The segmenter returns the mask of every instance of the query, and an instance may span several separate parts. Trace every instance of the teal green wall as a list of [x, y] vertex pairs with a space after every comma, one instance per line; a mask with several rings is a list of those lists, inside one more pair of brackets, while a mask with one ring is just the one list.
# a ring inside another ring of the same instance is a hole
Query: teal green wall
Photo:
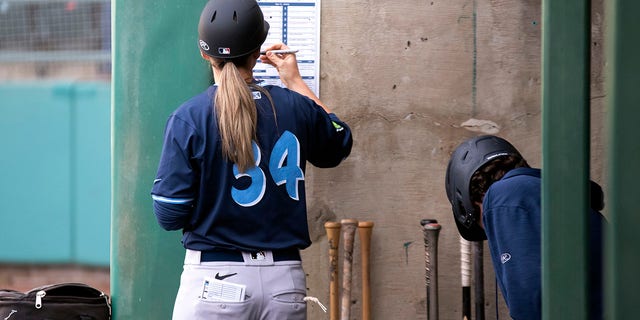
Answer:
[[161, 151], [164, 127], [169, 114], [183, 102], [208, 87], [211, 71], [199, 54], [197, 43], [197, 24], [206, 0], [190, 1], [114, 0], [112, 4], [113, 30], [113, 173], [111, 291], [114, 318], [119, 320], [132, 319], [170, 319], [182, 269], [184, 250], [180, 242], [181, 231], [167, 232], [160, 228], [154, 215], [150, 193]]
[[2, 202], [0, 218], [0, 262], [19, 263], [78, 263], [96, 265], [109, 265], [110, 195], [110, 87], [108, 83], [16, 83], [0, 85], [0, 156], [0, 198]]

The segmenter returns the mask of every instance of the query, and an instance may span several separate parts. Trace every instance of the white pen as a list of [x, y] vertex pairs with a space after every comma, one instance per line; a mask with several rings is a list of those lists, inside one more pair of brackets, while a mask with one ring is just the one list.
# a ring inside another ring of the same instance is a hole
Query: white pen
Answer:
[[[300, 50], [292, 49], [287, 49], [283, 50], [270, 50], [268, 51], [277, 54], [287, 54], [296, 53]], [[264, 55], [268, 52], [266, 50], [259, 53], [262, 55]]]

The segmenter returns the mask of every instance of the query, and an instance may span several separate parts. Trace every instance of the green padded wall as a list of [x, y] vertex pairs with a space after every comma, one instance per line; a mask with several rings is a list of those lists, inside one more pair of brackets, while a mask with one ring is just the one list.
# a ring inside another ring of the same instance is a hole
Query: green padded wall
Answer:
[[169, 114], [189, 97], [205, 89], [210, 79], [210, 71], [199, 55], [197, 44], [197, 26], [200, 12], [206, 2], [202, 0], [195, 1], [115, 0], [112, 4], [113, 29], [112, 164], [112, 229], [111, 290], [114, 316], [116, 320], [133, 319], [170, 319], [173, 303], [178, 286], [184, 252], [180, 242], [180, 232], [166, 232], [159, 227], [153, 213], [150, 193], [161, 149], [164, 125]]
[[589, 251], [586, 244], [588, 237], [588, 207], [589, 156], [590, 74], [590, 0], [574, 0], [564, 1], [542, 0], [543, 21], [542, 48], [542, 109], [543, 133], [542, 158], [543, 162], [542, 183], [542, 319], [587, 319], [588, 303], [587, 263], [589, 259]]
[[607, 103], [609, 116], [607, 129], [608, 141], [608, 154], [609, 188], [607, 205], [609, 209], [609, 232], [607, 236], [607, 263], [605, 267], [607, 271], [606, 285], [607, 319], [635, 319], [640, 313], [640, 305], [636, 291], [640, 284], [640, 274], [637, 269], [640, 264], [640, 251], [637, 244], [640, 240], [638, 229], [640, 225], [640, 213], [638, 208], [640, 171], [638, 164], [640, 157], [640, 144], [638, 140], [638, 122], [640, 118], [640, 92], [637, 87], [640, 82], [640, 45], [638, 41], [640, 2], [636, 0], [615, 0], [606, 2], [606, 7], [608, 26], [606, 47], [608, 56], [607, 75]]

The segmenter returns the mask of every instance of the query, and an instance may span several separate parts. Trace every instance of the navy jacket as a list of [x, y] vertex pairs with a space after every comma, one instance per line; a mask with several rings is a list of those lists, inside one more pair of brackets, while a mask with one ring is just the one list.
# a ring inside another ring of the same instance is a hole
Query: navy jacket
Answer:
[[[532, 168], [517, 168], [509, 172], [500, 180], [492, 184], [485, 195], [483, 202], [483, 222], [494, 268], [497, 279], [512, 318], [517, 320], [526, 319], [541, 319], [541, 170]], [[592, 262], [588, 267], [590, 290], [589, 303], [591, 319], [602, 319], [602, 232], [603, 216], [598, 212], [590, 209], [590, 244], [589, 251]]]

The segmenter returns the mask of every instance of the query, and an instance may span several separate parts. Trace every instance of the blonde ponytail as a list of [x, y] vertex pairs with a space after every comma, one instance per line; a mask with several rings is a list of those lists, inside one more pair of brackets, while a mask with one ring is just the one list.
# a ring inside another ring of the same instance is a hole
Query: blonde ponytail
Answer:
[[237, 165], [240, 172], [245, 172], [249, 169], [255, 166], [254, 156], [252, 143], [256, 138], [257, 116], [256, 104], [251, 91], [238, 70], [234, 62], [226, 61], [221, 61], [219, 65], [221, 70], [220, 75], [220, 79], [216, 79], [218, 84], [218, 88], [215, 99], [215, 104], [217, 120], [222, 143], [222, 154], [229, 160]]

